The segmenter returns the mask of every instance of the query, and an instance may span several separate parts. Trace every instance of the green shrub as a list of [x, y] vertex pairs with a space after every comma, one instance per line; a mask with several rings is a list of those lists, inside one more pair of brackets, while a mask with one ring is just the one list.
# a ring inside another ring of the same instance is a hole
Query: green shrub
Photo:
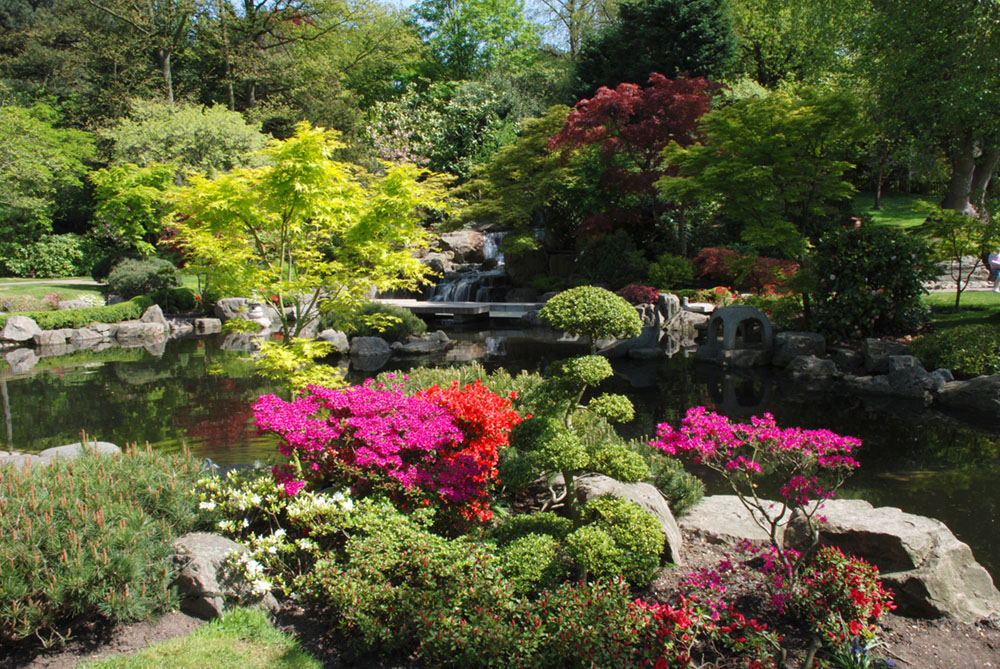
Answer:
[[911, 352], [920, 359], [927, 369], [946, 368], [961, 376], [969, 376], [988, 375], [1000, 373], [1000, 330], [994, 324], [975, 324], [973, 325], [962, 325], [925, 335], [915, 339], [911, 345]]
[[561, 540], [573, 530], [572, 522], [568, 519], [550, 512], [538, 512], [513, 515], [495, 528], [492, 535], [502, 546], [529, 535], [546, 535]]
[[694, 277], [694, 265], [692, 261], [682, 256], [670, 254], [663, 254], [649, 265], [647, 283], [661, 289], [671, 290], [692, 284]]
[[[406, 308], [374, 302], [367, 302], [358, 316], [347, 319], [334, 314], [326, 314], [321, 318], [319, 330], [330, 328], [343, 331], [348, 337], [363, 336], [371, 336], [380, 337], [389, 341], [405, 341], [410, 334], [424, 334], [427, 329], [426, 323]], [[382, 330], [374, 326], [380, 321], [385, 322], [385, 317], [395, 320]]]
[[[138, 319], [153, 302], [148, 296], [139, 296], [125, 302], [110, 306], [84, 308], [42, 312], [30, 312], [19, 314], [33, 318], [42, 330], [69, 328], [82, 328], [94, 323], [116, 323], [121, 321]], [[14, 314], [0, 314], [0, 328], [4, 324], [9, 316]]]
[[589, 337], [593, 349], [597, 340], [614, 337], [624, 339], [639, 336], [643, 324], [635, 309], [622, 297], [602, 288], [591, 286], [580, 286], [560, 293], [548, 301], [539, 313], [540, 320], [556, 330]]
[[120, 456], [85, 455], [75, 459], [59, 459], [44, 467], [25, 469], [0, 465], [0, 622], [0, 638], [11, 642], [35, 635], [43, 639], [52, 638], [78, 617], [98, 615], [112, 621], [140, 620], [167, 609], [173, 602], [170, 541], [195, 526], [198, 500], [192, 492], [199, 465], [188, 456], [165, 458], [152, 453], [130, 450]]
[[831, 231], [820, 240], [814, 252], [814, 268], [816, 285], [813, 291], [815, 327], [825, 334], [835, 338], [856, 338], [914, 333], [927, 319], [929, 311], [920, 298], [924, 291], [922, 283], [934, 275], [927, 247], [923, 242], [901, 230], [879, 226], [862, 226]]
[[554, 275], [545, 274], [543, 275], [535, 275], [530, 280], [530, 287], [542, 294], [557, 291], [563, 291], [572, 286], [568, 278]]
[[507, 582], [506, 588], [519, 595], [531, 595], [544, 588], [552, 587], [565, 580], [569, 573], [568, 562], [563, 558], [560, 542], [549, 534], [527, 534], [511, 542], [498, 552], [500, 570]]
[[77, 276], [83, 272], [84, 254], [81, 236], [71, 234], [45, 235], [37, 240], [26, 244], [10, 243], [0, 245], [0, 275], [7, 276], [45, 278], [53, 278]]
[[634, 503], [616, 497], [602, 497], [592, 500], [584, 506], [584, 518], [589, 523], [576, 530], [566, 538], [567, 551], [573, 560], [586, 569], [588, 575], [598, 578], [611, 578], [620, 575], [631, 584], [641, 587], [649, 584], [655, 577], [659, 569], [665, 538], [656, 518]]
[[641, 283], [647, 273], [647, 263], [629, 235], [624, 230], [618, 230], [613, 233], [597, 239], [590, 239], [580, 248], [577, 258], [576, 265], [583, 277], [592, 283], [605, 284], [616, 290], [630, 283]]
[[779, 329], [791, 329], [796, 328], [803, 316], [803, 307], [801, 295], [793, 292], [773, 293], [762, 295], [749, 294], [740, 296], [735, 299], [735, 303], [748, 305], [758, 308], [767, 315], [772, 325]]
[[127, 259], [123, 260], [114, 267], [107, 279], [108, 288], [111, 293], [119, 295], [127, 299], [141, 295], [146, 295], [155, 291], [181, 286], [180, 275], [176, 267], [168, 261], [160, 258], [150, 258], [145, 260]]
[[183, 287], [178, 287], [174, 288], [166, 288], [155, 291], [149, 295], [155, 304], [159, 305], [164, 312], [171, 313], [180, 313], [193, 311], [198, 305], [194, 291], [189, 288]]

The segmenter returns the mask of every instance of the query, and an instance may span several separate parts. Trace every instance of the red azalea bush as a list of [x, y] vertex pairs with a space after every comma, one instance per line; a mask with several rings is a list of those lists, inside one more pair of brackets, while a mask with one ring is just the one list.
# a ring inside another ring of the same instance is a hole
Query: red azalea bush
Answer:
[[648, 304], [656, 304], [659, 297], [659, 290], [655, 287], [631, 284], [621, 290], [621, 296], [633, 305]]
[[505, 443], [508, 431], [521, 418], [509, 408], [511, 403], [478, 384], [461, 388], [433, 388], [419, 395], [408, 396], [399, 388], [367, 380], [364, 384], [335, 390], [310, 385], [306, 393], [289, 403], [273, 395], [260, 396], [253, 409], [258, 430], [273, 432], [281, 436], [280, 452], [291, 460], [272, 469], [287, 494], [294, 495], [307, 486], [320, 489], [333, 483], [351, 485], [356, 492], [380, 487], [404, 507], [410, 504], [431, 505], [457, 510], [467, 520], [489, 521], [489, 488], [496, 476], [497, 449]]
[[787, 282], [799, 270], [799, 264], [794, 261], [749, 255], [744, 255], [730, 249], [711, 247], [705, 247], [694, 257], [695, 275], [715, 282], [734, 286], [741, 290], [748, 290], [756, 292], [772, 290]]

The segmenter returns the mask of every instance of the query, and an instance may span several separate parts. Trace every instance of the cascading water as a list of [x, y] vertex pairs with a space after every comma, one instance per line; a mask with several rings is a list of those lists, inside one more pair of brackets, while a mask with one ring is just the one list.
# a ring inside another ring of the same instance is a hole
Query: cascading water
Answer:
[[[508, 286], [508, 278], [504, 269], [504, 255], [498, 248], [505, 232], [484, 233], [483, 254], [485, 262], [447, 273], [442, 280], [433, 289], [428, 301], [435, 302], [503, 302]], [[483, 265], [492, 266], [496, 269], [483, 270]]]

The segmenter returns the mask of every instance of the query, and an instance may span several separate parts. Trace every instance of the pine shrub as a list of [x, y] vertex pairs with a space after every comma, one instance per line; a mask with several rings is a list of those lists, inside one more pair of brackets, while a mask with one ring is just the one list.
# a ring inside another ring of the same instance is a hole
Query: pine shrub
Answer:
[[128, 259], [123, 260], [114, 267], [107, 279], [108, 288], [111, 293], [119, 295], [127, 299], [160, 290], [180, 286], [181, 282], [179, 272], [173, 264], [166, 260], [158, 258], [149, 258], [144, 260]]

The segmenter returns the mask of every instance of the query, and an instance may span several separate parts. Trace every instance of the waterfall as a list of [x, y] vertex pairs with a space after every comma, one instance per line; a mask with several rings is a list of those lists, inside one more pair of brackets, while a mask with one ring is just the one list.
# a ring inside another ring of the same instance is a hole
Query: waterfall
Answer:
[[492, 232], [484, 234], [483, 253], [485, 261], [495, 260], [497, 267], [504, 267], [504, 255], [499, 249], [500, 243], [507, 232]]

